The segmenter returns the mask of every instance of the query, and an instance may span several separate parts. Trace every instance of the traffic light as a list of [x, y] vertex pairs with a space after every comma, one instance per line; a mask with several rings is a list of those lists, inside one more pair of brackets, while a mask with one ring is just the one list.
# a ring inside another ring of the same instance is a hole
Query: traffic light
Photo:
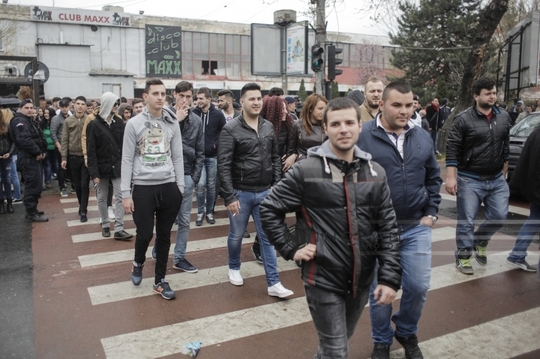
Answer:
[[318, 45], [313, 45], [311, 49], [311, 68], [314, 72], [318, 72], [322, 70], [324, 70], [324, 47], [322, 47], [317, 44]]
[[342, 74], [344, 72], [340, 69], [336, 69], [336, 66], [341, 64], [343, 61], [342, 59], [336, 58], [336, 54], [337, 55], [343, 52], [343, 48], [336, 48], [335, 45], [330, 45], [327, 47], [328, 53], [328, 79], [329, 81], [333, 81], [336, 77], [337, 76]]

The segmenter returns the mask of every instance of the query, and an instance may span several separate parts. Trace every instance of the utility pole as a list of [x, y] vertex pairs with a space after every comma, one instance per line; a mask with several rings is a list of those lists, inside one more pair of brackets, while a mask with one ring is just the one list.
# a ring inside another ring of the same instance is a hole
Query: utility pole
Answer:
[[[320, 46], [324, 48], [326, 41], [326, 32], [325, 9], [325, 0], [311, 0], [312, 4], [316, 1], [316, 37], [315, 35], [316, 43]], [[325, 91], [325, 68], [324, 65], [321, 71], [315, 73], [316, 83], [315, 92], [319, 94], [324, 95]]]

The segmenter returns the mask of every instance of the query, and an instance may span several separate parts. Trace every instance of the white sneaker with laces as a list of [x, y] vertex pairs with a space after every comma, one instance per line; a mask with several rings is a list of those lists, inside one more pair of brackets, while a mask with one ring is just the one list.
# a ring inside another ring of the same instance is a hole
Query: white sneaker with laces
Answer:
[[229, 280], [233, 285], [240, 286], [244, 284], [243, 279], [240, 273], [240, 270], [237, 270], [229, 269]]
[[269, 287], [268, 288], [268, 295], [277, 297], [281, 298], [285, 298], [290, 296], [294, 294], [293, 291], [287, 289], [279, 282], [274, 285]]
[[110, 220], [111, 220], [115, 219], [115, 213], [112, 206], [109, 206], [108, 209], [108, 216]]

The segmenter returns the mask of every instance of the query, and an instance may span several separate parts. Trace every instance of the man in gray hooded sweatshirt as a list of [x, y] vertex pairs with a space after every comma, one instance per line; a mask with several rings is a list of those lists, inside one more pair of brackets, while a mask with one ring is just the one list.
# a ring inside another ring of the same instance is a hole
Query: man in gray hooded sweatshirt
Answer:
[[[126, 214], [132, 213], [136, 228], [135, 252], [131, 279], [135, 286], [141, 285], [143, 267], [146, 260], [146, 253], [153, 235], [154, 219], [155, 215], [156, 238], [155, 242], [156, 252], [155, 278], [153, 288], [154, 292], [166, 299], [175, 299], [175, 294], [165, 279], [170, 243], [171, 229], [180, 209], [184, 190], [184, 172], [182, 139], [176, 116], [171, 110], [164, 106], [166, 93], [164, 84], [160, 79], [147, 79], [143, 98], [148, 103], [144, 111], [127, 122], [123, 139], [121, 185], [124, 210]], [[133, 191], [130, 190], [133, 181]]]

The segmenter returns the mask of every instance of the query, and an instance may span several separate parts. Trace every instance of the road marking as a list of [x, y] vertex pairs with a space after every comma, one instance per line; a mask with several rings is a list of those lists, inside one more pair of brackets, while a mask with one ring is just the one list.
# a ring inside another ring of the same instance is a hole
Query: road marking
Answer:
[[[69, 208], [65, 208], [63, 209], [64, 213], [68, 214], [69, 213], [78, 213], [79, 208], [77, 207], [71, 207]], [[222, 205], [217, 205], [219, 206], [215, 206], [215, 212], [221, 211], [225, 211], [227, 209], [226, 206]], [[98, 211], [98, 206], [88, 206], [87, 209], [88, 212]], [[191, 210], [191, 214], [197, 214], [198, 212], [197, 208], [192, 208]]]
[[[140, 286], [134, 286], [131, 281], [120, 282], [87, 288], [93, 305], [101, 304], [154, 295], [152, 288], [154, 281], [153, 269], [154, 263], [150, 262], [147, 267], [145, 272], [148, 277], [143, 280]], [[229, 266], [222, 266], [200, 270], [196, 273], [179, 273], [166, 276], [167, 281], [177, 293], [182, 290], [192, 289], [215, 284], [224, 283], [229, 281], [228, 274]], [[243, 278], [250, 278], [265, 275], [264, 267], [254, 261], [250, 261], [242, 263], [241, 272]], [[294, 261], [286, 261], [278, 256], [277, 261], [279, 269], [281, 272], [299, 269]], [[131, 265], [126, 265], [125, 278], [129, 278], [131, 269]]]
[[304, 297], [302, 297], [260, 306], [170, 325], [107, 338], [101, 340], [107, 359], [138, 358], [142, 359], [160, 357], [178, 353], [185, 349], [184, 344], [193, 341], [202, 341], [204, 346], [209, 346], [236, 339], [280, 329], [306, 322], [312, 320]]
[[[129, 249], [127, 250], [123, 250], [79, 256], [79, 261], [82, 268], [85, 268], [93, 266], [104, 265], [117, 263], [125, 261], [133, 261], [135, 249]], [[192, 253], [198, 251], [227, 247], [227, 236], [222, 237], [218, 237], [194, 241], [188, 241], [187, 246], [187, 253]], [[251, 233], [251, 237], [242, 239], [244, 244], [254, 242], [255, 233]], [[149, 246], [146, 255], [147, 259], [151, 258], [151, 253], [154, 246]], [[174, 244], [170, 246], [169, 255], [174, 255]]]
[[[111, 240], [113, 237], [102, 237], [101, 232], [95, 232], [79, 234], [71, 236], [73, 243], [79, 243], [100, 240]], [[216, 224], [212, 225], [205, 224], [205, 229], [211, 227], [228, 226], [229, 222], [228, 217], [224, 219], [216, 219]], [[102, 227], [99, 223], [99, 219], [90, 219], [85, 223], [79, 223], [79, 225], [89, 223]], [[190, 223], [190, 229], [203, 228], [196, 225], [194, 221]], [[172, 226], [171, 232], [177, 232], [177, 226], [176, 224]], [[285, 217], [294, 217], [296, 213], [288, 213]], [[124, 228], [124, 229], [129, 232], [136, 229]], [[252, 223], [254, 221], [250, 215], [250, 219], [248, 223]], [[70, 222], [80, 222], [78, 221], [67, 221]], [[114, 224], [114, 221], [110, 222]], [[127, 221], [123, 223], [126, 224]]]
[[[129, 357], [154, 358], [179, 353], [184, 349], [183, 344], [193, 341], [202, 341], [205, 346], [213, 345], [312, 321], [305, 297], [300, 297], [294, 299], [189, 321], [101, 339], [107, 359], [112, 359]], [[522, 345], [523, 333], [535, 333], [540, 317], [540, 307], [532, 310], [507, 317], [433, 339], [434, 345], [427, 341], [420, 344], [426, 358], [455, 358], [463, 354], [464, 339], [467, 338], [465, 346], [469, 348], [476, 348], [475, 355], [488, 352], [491, 354], [479, 358], [506, 358], [514, 356], [516, 352], [523, 353], [540, 348], [540, 343], [535, 336], [530, 336], [526, 343]], [[459, 273], [454, 264], [433, 268], [431, 290], [462, 283], [507, 271], [513, 269], [504, 265], [507, 253], [500, 253], [490, 256], [488, 267], [476, 269], [475, 275], [469, 276]], [[144, 283], [149, 296], [153, 294], [149, 287], [152, 283]], [[394, 352], [393, 358], [401, 357], [402, 349]], [[512, 337], [514, 345], [508, 345], [508, 336]], [[520, 325], [516, 325], [515, 318], [519, 318]], [[254, 262], [244, 263], [243, 270], [249, 264]], [[489, 335], [489, 340], [479, 339]], [[494, 342], [493, 338], [505, 338]], [[186, 273], [185, 277], [195, 277]], [[510, 327], [512, 332], [506, 336]], [[498, 342], [501, 348], [495, 347]], [[220, 283], [227, 280], [219, 279]], [[122, 291], [129, 290], [122, 287]], [[493, 335], [493, 331], [500, 335]]]
[[[420, 347], [425, 358], [449, 359], [474, 357], [481, 359], [505, 359], [517, 356], [540, 349], [540, 342], [537, 335], [532, 334], [538, 332], [538, 324], [540, 320], [540, 307], [532, 309], [464, 329], [419, 343]], [[391, 358], [402, 358], [405, 352], [401, 349], [391, 352]]]

